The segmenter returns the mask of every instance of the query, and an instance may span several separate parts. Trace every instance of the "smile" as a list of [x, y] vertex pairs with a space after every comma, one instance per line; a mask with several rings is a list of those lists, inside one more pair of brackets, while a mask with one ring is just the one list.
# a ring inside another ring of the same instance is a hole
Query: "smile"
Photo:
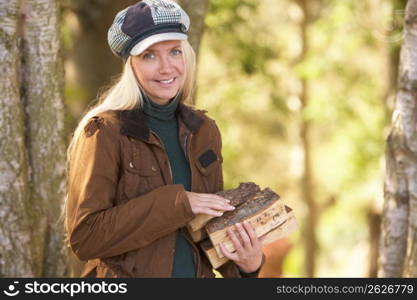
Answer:
[[172, 83], [175, 79], [176, 78], [172, 78], [168, 80], [155, 80], [158, 82], [164, 84], [168, 84]]

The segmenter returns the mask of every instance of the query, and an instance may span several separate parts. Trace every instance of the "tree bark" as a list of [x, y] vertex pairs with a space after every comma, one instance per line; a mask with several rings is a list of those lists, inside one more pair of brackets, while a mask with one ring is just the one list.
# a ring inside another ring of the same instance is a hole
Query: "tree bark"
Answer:
[[55, 0], [0, 0], [0, 53], [2, 70], [4, 75], [0, 80], [1, 101], [0, 120], [2, 135], [0, 163], [0, 223], [4, 225], [0, 229], [0, 276], [17, 277], [46, 276], [53, 277], [65, 275], [66, 267], [64, 263], [62, 225], [58, 223], [65, 192], [65, 158], [63, 88], [63, 72], [60, 49], [59, 2]]
[[60, 15], [59, 2], [54, 0], [24, 0], [22, 11], [24, 20], [23, 29], [23, 45], [22, 49], [23, 69], [21, 88], [23, 92], [22, 97], [27, 115], [27, 145], [29, 153], [31, 192], [30, 201], [35, 219], [33, 225], [36, 230], [36, 236], [33, 240], [34, 245], [33, 250], [36, 263], [36, 274], [43, 276], [53, 276], [64, 275], [65, 271], [64, 257], [62, 246], [63, 235], [62, 224], [57, 223], [65, 195], [65, 155], [63, 84], [64, 75], [60, 38]]
[[404, 276], [417, 277], [417, 181], [417, 133], [416, 129], [417, 119], [417, 0], [409, 0], [407, 4], [404, 29], [404, 41], [401, 49], [400, 60], [398, 90], [392, 120], [392, 127], [387, 140], [386, 161], [386, 174], [384, 190], [384, 202], [380, 246], [380, 264], [379, 277], [400, 277]]
[[1, 0], [0, 5], [0, 63], [2, 74], [0, 78], [0, 131], [1, 138], [0, 145], [0, 225], [0, 272], [0, 277], [33, 276], [30, 246], [31, 242], [31, 234], [27, 214], [29, 207], [28, 168], [27, 154], [25, 146], [25, 138], [24, 109], [20, 98], [19, 61], [19, 18], [20, 0]]
[[393, 106], [393, 100], [395, 97], [395, 93], [397, 89], [398, 75], [399, 56], [400, 52], [400, 47], [393, 38], [395, 38], [399, 29], [398, 26], [399, 19], [402, 15], [402, 10], [406, 7], [407, 0], [394, 0], [391, 5], [392, 5], [392, 14], [391, 29], [388, 33], [386, 44], [387, 45], [386, 49], [387, 53], [386, 57], [387, 61], [386, 63], [388, 67], [387, 82], [386, 89], [382, 98], [385, 113], [386, 125], [389, 126], [388, 123], [392, 114]]

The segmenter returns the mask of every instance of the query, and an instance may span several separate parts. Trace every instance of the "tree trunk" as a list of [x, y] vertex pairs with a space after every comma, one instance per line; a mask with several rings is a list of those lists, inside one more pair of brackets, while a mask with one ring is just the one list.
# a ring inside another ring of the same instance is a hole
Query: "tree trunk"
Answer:
[[[205, 22], [204, 24], [205, 17], [208, 11], [209, 0], [201, 0], [197, 1], [189, 0], [177, 0], [181, 7], [186, 11], [190, 18], [190, 24], [189, 41], [195, 51], [196, 55], [196, 61], [198, 62], [200, 45], [204, 31], [205, 27]], [[195, 83], [193, 96], [192, 103], [195, 104], [195, 96], [197, 93], [197, 83]], [[199, 72], [196, 70], [196, 74]], [[198, 63], [197, 64], [197, 70], [198, 68]]]
[[400, 277], [404, 276], [417, 277], [417, 186], [416, 182], [417, 174], [417, 133], [416, 129], [417, 121], [417, 32], [417, 0], [409, 0], [407, 4], [404, 29], [404, 41], [401, 49], [398, 88], [395, 106], [392, 119], [393, 124], [387, 140], [386, 163], [386, 175], [384, 191], [384, 202], [382, 224], [382, 235], [380, 243], [380, 265], [379, 276], [386, 277]]
[[0, 272], [0, 277], [34, 276], [32, 265], [30, 246], [31, 242], [31, 233], [27, 215], [29, 208], [28, 164], [25, 143], [25, 131], [24, 108], [20, 98], [19, 61], [20, 57], [19, 50], [19, 12], [21, 1], [17, 0], [1, 0], [0, 5], [0, 58], [2, 74], [0, 78], [0, 132], [2, 138], [0, 144], [0, 225]]
[[102, 0], [94, 0], [90, 1], [80, 0], [74, 0], [71, 7], [77, 21], [77, 25], [73, 24], [71, 27], [72, 48], [69, 54], [69, 62], [74, 64], [74, 68], [75, 72], [73, 81], [82, 89], [81, 98], [82, 106], [85, 108], [92, 101], [97, 98], [100, 88], [111, 83], [110, 81], [111, 77], [116, 75], [122, 71], [122, 61], [113, 55], [108, 45], [107, 38], [107, 32], [112, 23], [117, 12], [138, 1], [132, 0], [124, 1]]
[[[315, 267], [317, 247], [317, 242], [316, 231], [318, 216], [318, 207], [314, 197], [314, 193], [313, 174], [311, 164], [311, 148], [312, 146], [310, 141], [311, 121], [307, 120], [302, 116], [300, 128], [300, 135], [304, 156], [303, 164], [304, 164], [303, 172], [301, 180], [301, 188], [302, 198], [306, 205], [308, 210], [303, 230], [303, 234], [305, 243], [305, 272], [307, 277], [315, 277]], [[297, 3], [303, 11], [303, 18], [300, 25], [302, 49], [299, 59], [300, 63], [305, 59], [309, 51], [308, 30], [312, 21], [312, 17], [307, 0], [297, 0]], [[307, 79], [303, 78], [301, 81], [301, 91], [300, 98], [302, 105], [302, 111], [308, 107], [309, 101], [309, 84]]]
[[[393, 0], [391, 6], [392, 4], [392, 20], [390, 26], [391, 28], [386, 39], [386, 49], [387, 53], [386, 57], [387, 61], [386, 63], [388, 67], [387, 84], [385, 92], [382, 98], [385, 115], [386, 122], [387, 127], [392, 112], [395, 95], [395, 91], [397, 90], [398, 74], [399, 56], [400, 50], [400, 46], [396, 43], [396, 39], [398, 34], [399, 28], [399, 19], [401, 18], [403, 9], [404, 9], [408, 0]], [[381, 4], [377, 3], [379, 5]]]
[[380, 231], [381, 227], [381, 213], [377, 211], [372, 208], [369, 208], [367, 216], [369, 233], [369, 258], [370, 260], [369, 262], [368, 277], [376, 278], [378, 274], [378, 251], [379, 241], [381, 233]]
[[0, 1], [1, 13], [8, 12], [6, 18], [1, 17], [0, 26], [2, 33], [0, 44], [0, 53], [6, 53], [3, 76], [0, 87], [3, 95], [3, 101], [0, 121], [5, 139], [1, 149], [1, 179], [0, 218], [4, 218], [1, 223], [8, 225], [0, 229], [1, 259], [1, 273], [5, 276], [46, 276], [53, 277], [66, 275], [66, 267], [64, 262], [62, 225], [58, 221], [65, 194], [65, 153], [64, 124], [63, 85], [63, 70], [60, 49], [60, 17], [59, 2], [54, 0], [33, 0], [11, 1]]
[[22, 97], [27, 115], [27, 145], [29, 152], [31, 194], [30, 201], [35, 219], [33, 226], [37, 229], [36, 236], [33, 240], [35, 260], [37, 264], [36, 273], [42, 276], [54, 276], [63, 275], [65, 271], [62, 251], [63, 227], [58, 222], [65, 193], [65, 153], [64, 122], [63, 85], [64, 74], [60, 48], [60, 16], [59, 1], [51, 0], [24, 0], [22, 10], [24, 19], [22, 56], [24, 60], [21, 89], [24, 91]]
[[190, 22], [191, 26], [190, 25], [189, 39], [190, 43], [195, 51], [198, 59], [198, 55], [200, 47], [201, 40], [205, 29], [204, 23], [205, 17], [208, 11], [209, 0], [201, 0], [197, 1], [189, 0], [177, 0], [176, 2], [186, 11], [190, 18]]

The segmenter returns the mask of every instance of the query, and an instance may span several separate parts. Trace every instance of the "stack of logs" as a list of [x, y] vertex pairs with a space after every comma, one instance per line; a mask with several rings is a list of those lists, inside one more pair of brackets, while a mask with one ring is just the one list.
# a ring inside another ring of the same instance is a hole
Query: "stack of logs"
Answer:
[[195, 242], [199, 242], [200, 246], [207, 256], [212, 265], [216, 269], [225, 263], [229, 260], [222, 254], [219, 245], [221, 243], [231, 252], [235, 251], [233, 244], [229, 238], [226, 231], [229, 227], [234, 231], [234, 224], [246, 221], [250, 223], [254, 228], [257, 236], [263, 238], [261, 239], [263, 246], [287, 236], [296, 230], [298, 226], [292, 209], [285, 205], [278, 195], [268, 188], [261, 190], [258, 185], [252, 182], [241, 183], [238, 188], [222, 191], [215, 194], [230, 200], [230, 205], [235, 206], [235, 210], [225, 212], [221, 217], [216, 217], [204, 214], [197, 215], [187, 226], [188, 231]]

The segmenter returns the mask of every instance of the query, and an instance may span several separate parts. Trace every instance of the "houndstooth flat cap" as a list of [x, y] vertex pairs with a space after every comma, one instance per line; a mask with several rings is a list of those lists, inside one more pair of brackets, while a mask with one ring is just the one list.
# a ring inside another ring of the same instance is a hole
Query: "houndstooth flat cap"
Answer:
[[186, 40], [190, 24], [189, 18], [185, 11], [175, 2], [167, 0], [143, 0], [118, 12], [108, 32], [108, 41], [110, 48], [115, 55], [125, 60], [130, 55], [138, 55], [153, 44], [163, 41], [170, 40]]

